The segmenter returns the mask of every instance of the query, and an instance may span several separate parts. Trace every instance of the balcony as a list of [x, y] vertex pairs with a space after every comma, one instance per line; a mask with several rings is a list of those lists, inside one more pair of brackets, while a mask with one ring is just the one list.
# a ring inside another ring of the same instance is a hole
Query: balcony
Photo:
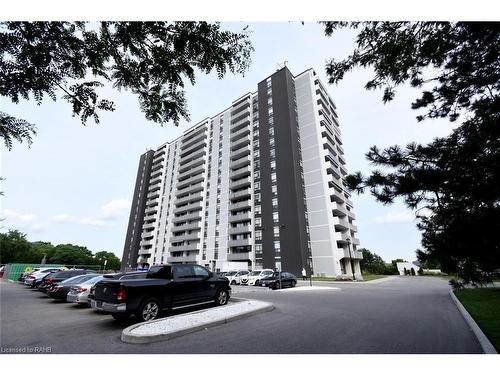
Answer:
[[231, 142], [234, 142], [242, 138], [246, 138], [249, 136], [250, 132], [250, 127], [249, 125], [245, 125], [240, 129], [231, 133]]
[[145, 213], [146, 218], [148, 216], [156, 215], [156, 214], [158, 211], [157, 207], [155, 206], [156, 207], [146, 208]]
[[230, 182], [229, 187], [231, 189], [237, 189], [242, 188], [247, 186], [251, 186], [251, 178], [249, 176], [236, 180]]
[[249, 113], [247, 116], [243, 117], [235, 122], [231, 124], [231, 132], [236, 132], [243, 128], [247, 126], [251, 123], [251, 119]]
[[173, 214], [176, 215], [185, 212], [189, 211], [200, 210], [202, 209], [202, 205], [201, 201], [200, 201], [182, 206], [175, 208], [174, 207]]
[[146, 196], [148, 200], [153, 200], [159, 197], [159, 193], [157, 189], [156, 191], [151, 192], [146, 195], [148, 196]]
[[247, 107], [250, 107], [251, 102], [249, 98], [245, 98], [243, 99], [231, 108], [231, 116], [235, 116], [236, 115]]
[[231, 147], [230, 145], [231, 150], [233, 153], [242, 148], [246, 146], [250, 145], [250, 139], [249, 137], [245, 137], [231, 143]]
[[148, 228], [153, 228], [155, 227], [155, 223], [153, 222], [151, 223], [144, 223], [142, 227], [143, 230], [150, 229]]
[[240, 158], [232, 160], [230, 163], [230, 168], [235, 169], [242, 167], [246, 165], [250, 165], [251, 163], [251, 158], [249, 155], [245, 155], [243, 154]]
[[203, 158], [199, 158], [194, 160], [193, 160], [179, 167], [178, 171], [179, 175], [189, 170], [205, 163], [205, 161]]
[[204, 159], [200, 159], [206, 154], [206, 152], [205, 148], [204, 148], [194, 152], [193, 153], [182, 158], [179, 162], [179, 169], [182, 168], [189, 163], [195, 161], [202, 160]]
[[194, 251], [198, 250], [198, 244], [196, 243], [197, 244], [193, 244], [178, 246], [173, 246], [169, 247], [169, 251], [170, 253], [174, 252], [185, 251]]
[[236, 211], [248, 208], [252, 207], [251, 206], [251, 202], [250, 200], [247, 200], [236, 203], [230, 203], [229, 208], [230, 211]]
[[349, 249], [345, 248], [343, 249], [344, 253], [344, 258], [351, 258], [351, 253], [352, 255], [352, 259], [363, 259], [362, 252], [363, 251], [353, 250], [352, 247], [350, 252], [349, 253]]
[[347, 216], [353, 220], [357, 219], [356, 218], [356, 215], [351, 211], [353, 210], [346, 210], [347, 212]]
[[181, 181], [176, 184], [176, 190], [177, 188], [176, 196], [182, 195], [182, 191], [189, 191], [199, 186], [203, 189], [203, 184], [204, 176], [205, 175], [201, 174], [200, 175], [192, 177], [188, 179]]
[[179, 197], [189, 193], [196, 193], [202, 191], [204, 188], [204, 183], [203, 181], [196, 184], [190, 185], [186, 187], [176, 191], [175, 195], [177, 196], [175, 197]]
[[350, 229], [350, 226], [348, 221], [339, 217], [334, 217], [334, 226], [336, 230], [338, 230], [342, 231]]
[[252, 146], [248, 145], [233, 151], [232, 150], [230, 157], [231, 161], [234, 161], [247, 155], [250, 155], [251, 153], [251, 147]]
[[231, 215], [228, 217], [228, 221], [231, 223], [245, 221], [251, 220], [252, 216], [251, 212], [247, 212], [245, 213], [238, 214], [236, 215]]
[[251, 195], [251, 189], [246, 189], [244, 190], [239, 191], [231, 193], [230, 192], [229, 199], [236, 199], [246, 197], [250, 197]]
[[360, 245], [360, 243], [359, 239], [355, 238], [354, 236], [352, 239], [352, 244], [358, 246]]
[[196, 193], [186, 196], [187, 197], [177, 198], [175, 202], [175, 203], [177, 206], [184, 203], [193, 202], [200, 200], [204, 199], [203, 198], [201, 191]]
[[252, 260], [250, 259], [251, 253], [249, 252], [243, 252], [239, 253], [231, 253], [227, 254], [227, 260], [230, 261], [239, 261]]
[[346, 216], [348, 212], [345, 207], [338, 203], [334, 201], [335, 202], [331, 202], [332, 207], [332, 212], [334, 216], [338, 216], [342, 217]]
[[172, 257], [167, 257], [167, 262], [171, 264], [183, 262], [196, 262], [197, 260], [197, 255], [186, 255], [182, 256], [175, 256], [177, 257], [170, 256]]
[[192, 241], [199, 240], [200, 238], [200, 232], [198, 231], [196, 232], [178, 236], [174, 236], [170, 237], [170, 243], [188, 241]]
[[245, 238], [247, 239], [242, 239], [234, 240], [230, 239], [228, 242], [228, 247], [235, 247], [250, 246], [251, 244], [251, 238]]
[[237, 227], [230, 227], [229, 230], [229, 235], [238, 234], [248, 233], [252, 232], [252, 228], [249, 223], [248, 225], [241, 226]]
[[198, 222], [193, 222], [186, 224], [172, 227], [172, 233], [177, 233], [183, 231], [189, 230], [200, 229], [200, 223]]
[[351, 223], [350, 224], [350, 230], [353, 232], [358, 232], [358, 230], [357, 226]]
[[198, 136], [201, 134], [205, 133], [207, 129], [207, 124], [203, 125], [191, 130], [183, 135], [181, 142], [184, 144], [188, 143], [193, 140]]
[[203, 140], [207, 138], [206, 129], [205, 127], [205, 131], [201, 132], [195, 136], [184, 139], [182, 141], [180, 149], [182, 151], [189, 148]]
[[177, 175], [177, 179], [179, 182], [178, 184], [185, 181], [191, 177], [193, 177], [197, 176], [201, 174], [205, 171], [205, 168], [203, 164], [202, 164], [185, 171]]
[[207, 143], [205, 139], [202, 139], [202, 140], [181, 151], [180, 156], [182, 158], [199, 149], [203, 149], [205, 148]]
[[151, 254], [152, 250], [151, 248], [149, 249], [145, 249], [141, 248], [140, 250], [139, 248], [138, 255], [146, 255]]
[[200, 219], [201, 217], [201, 211], [198, 211], [193, 213], [175, 217], [172, 220], [173, 223], [183, 222], [184, 221]]
[[250, 166], [244, 166], [244, 167], [237, 169], [232, 170], [229, 174], [229, 177], [232, 179], [236, 179], [244, 176], [248, 176], [250, 175], [252, 170]]
[[152, 246], [154, 243], [154, 239], [152, 238], [148, 240], [141, 240], [139, 244], [142, 247], [140, 248], [145, 247], [146, 247], [150, 245]]

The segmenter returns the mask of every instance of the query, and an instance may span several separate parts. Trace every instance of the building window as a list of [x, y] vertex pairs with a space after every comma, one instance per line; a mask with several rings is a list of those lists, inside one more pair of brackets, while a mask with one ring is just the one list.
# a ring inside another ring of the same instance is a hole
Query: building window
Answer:
[[274, 228], [273, 226], [273, 232], [275, 237], [279, 237], [280, 233], [279, 226], [275, 226]]
[[261, 214], [261, 205], [256, 205], [255, 208], [255, 213], [257, 214]]
[[273, 184], [271, 188], [272, 188], [272, 192], [274, 194], [272, 195], [277, 194], [277, 185]]
[[262, 253], [262, 245], [260, 244], [256, 244], [255, 247], [255, 254], [257, 254], [261, 255]]
[[260, 217], [256, 217], [258, 218], [255, 218], [255, 226], [261, 227], [260, 226], [262, 225], [262, 221]]
[[273, 221], [274, 223], [278, 223], [279, 221], [279, 213], [277, 212], [273, 212]]
[[271, 162], [271, 169], [273, 172], [276, 168], [276, 161], [274, 160], [272, 161]]
[[276, 172], [272, 172], [271, 175], [271, 180], [272, 182], [276, 182], [277, 178], [276, 177]]
[[262, 231], [258, 230], [256, 231], [255, 232], [255, 240], [262, 240]]
[[278, 205], [278, 199], [279, 198], [276, 197], [272, 198], [272, 204], [273, 208], [276, 208]]
[[274, 241], [274, 248], [276, 252], [279, 252], [280, 250], [280, 242], [281, 241], [278, 240]]

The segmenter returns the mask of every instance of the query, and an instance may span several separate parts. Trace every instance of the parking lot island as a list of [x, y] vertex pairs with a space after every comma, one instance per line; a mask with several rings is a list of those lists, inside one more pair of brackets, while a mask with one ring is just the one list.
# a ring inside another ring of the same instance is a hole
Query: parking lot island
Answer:
[[206, 310], [188, 313], [147, 322], [139, 323], [126, 328], [122, 331], [121, 340], [124, 342], [137, 344], [154, 342], [166, 340], [181, 336], [197, 331], [254, 315], [260, 313], [270, 311], [274, 309], [274, 304], [267, 302], [237, 298], [232, 298], [229, 304]]

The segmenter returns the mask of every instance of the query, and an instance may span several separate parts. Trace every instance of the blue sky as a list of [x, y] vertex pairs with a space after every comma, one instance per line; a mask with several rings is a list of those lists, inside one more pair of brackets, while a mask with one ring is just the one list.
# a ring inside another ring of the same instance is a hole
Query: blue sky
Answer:
[[[0, 175], [6, 179], [2, 184], [2, 231], [18, 229], [28, 234], [28, 239], [49, 241], [54, 244], [71, 243], [86, 246], [94, 252], [101, 250], [113, 251], [121, 257], [139, 157], [145, 151], [177, 137], [187, 128], [206, 117], [211, 116], [228, 107], [232, 100], [249, 91], [255, 91], [258, 82], [275, 71], [285, 60], [292, 73], [297, 74], [310, 67], [314, 68], [322, 81], [327, 82], [324, 67], [327, 59], [345, 57], [354, 47], [354, 32], [346, 30], [338, 32], [332, 37], [324, 37], [322, 26], [315, 23], [282, 22], [276, 23], [224, 23], [222, 27], [237, 31], [249, 24], [254, 51], [250, 68], [244, 77], [230, 74], [219, 80], [216, 75], [198, 75], [194, 86], [188, 86], [186, 91], [191, 122], [183, 121], [179, 127], [169, 124], [162, 126], [146, 121], [133, 94], [103, 88], [103, 97], [114, 100], [117, 108], [114, 113], [102, 113], [99, 126], [91, 122], [84, 126], [72, 115], [70, 106], [61, 100], [54, 102], [47, 100], [38, 107], [33, 100], [15, 105], [2, 98], [0, 104], [3, 111], [36, 124], [38, 133], [30, 150], [25, 144], [16, 144], [10, 153], [2, 144]], [[329, 93], [337, 105], [349, 173], [360, 170], [367, 173], [372, 169], [363, 156], [371, 145], [386, 146], [411, 142], [428, 142], [435, 137], [449, 134], [452, 127], [445, 119], [416, 123], [416, 112], [410, 109], [410, 104], [419, 92], [406, 86], [399, 88], [394, 102], [383, 105], [380, 91], [365, 91], [364, 85], [371, 75], [369, 70], [357, 69], [346, 76], [338, 86], [328, 85]], [[415, 259], [414, 252], [420, 245], [420, 235], [415, 226], [414, 214], [401, 203], [385, 206], [378, 203], [368, 194], [353, 197], [361, 246], [372, 250], [388, 261], [396, 258]]]

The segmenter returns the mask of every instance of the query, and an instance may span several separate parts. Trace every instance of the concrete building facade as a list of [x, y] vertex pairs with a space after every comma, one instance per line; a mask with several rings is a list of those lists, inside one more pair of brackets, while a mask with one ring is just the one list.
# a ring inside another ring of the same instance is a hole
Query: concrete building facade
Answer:
[[121, 267], [128, 269], [165, 263], [198, 263], [213, 270], [278, 268], [299, 275], [304, 267], [308, 274], [336, 276], [357, 274], [361, 278], [359, 263], [361, 258], [354, 220], [353, 206], [343, 180], [347, 172], [335, 105], [312, 69], [295, 76], [285, 67], [258, 83], [256, 92], [250, 92], [236, 99], [229, 108], [196, 124], [180, 137], [141, 156]]

